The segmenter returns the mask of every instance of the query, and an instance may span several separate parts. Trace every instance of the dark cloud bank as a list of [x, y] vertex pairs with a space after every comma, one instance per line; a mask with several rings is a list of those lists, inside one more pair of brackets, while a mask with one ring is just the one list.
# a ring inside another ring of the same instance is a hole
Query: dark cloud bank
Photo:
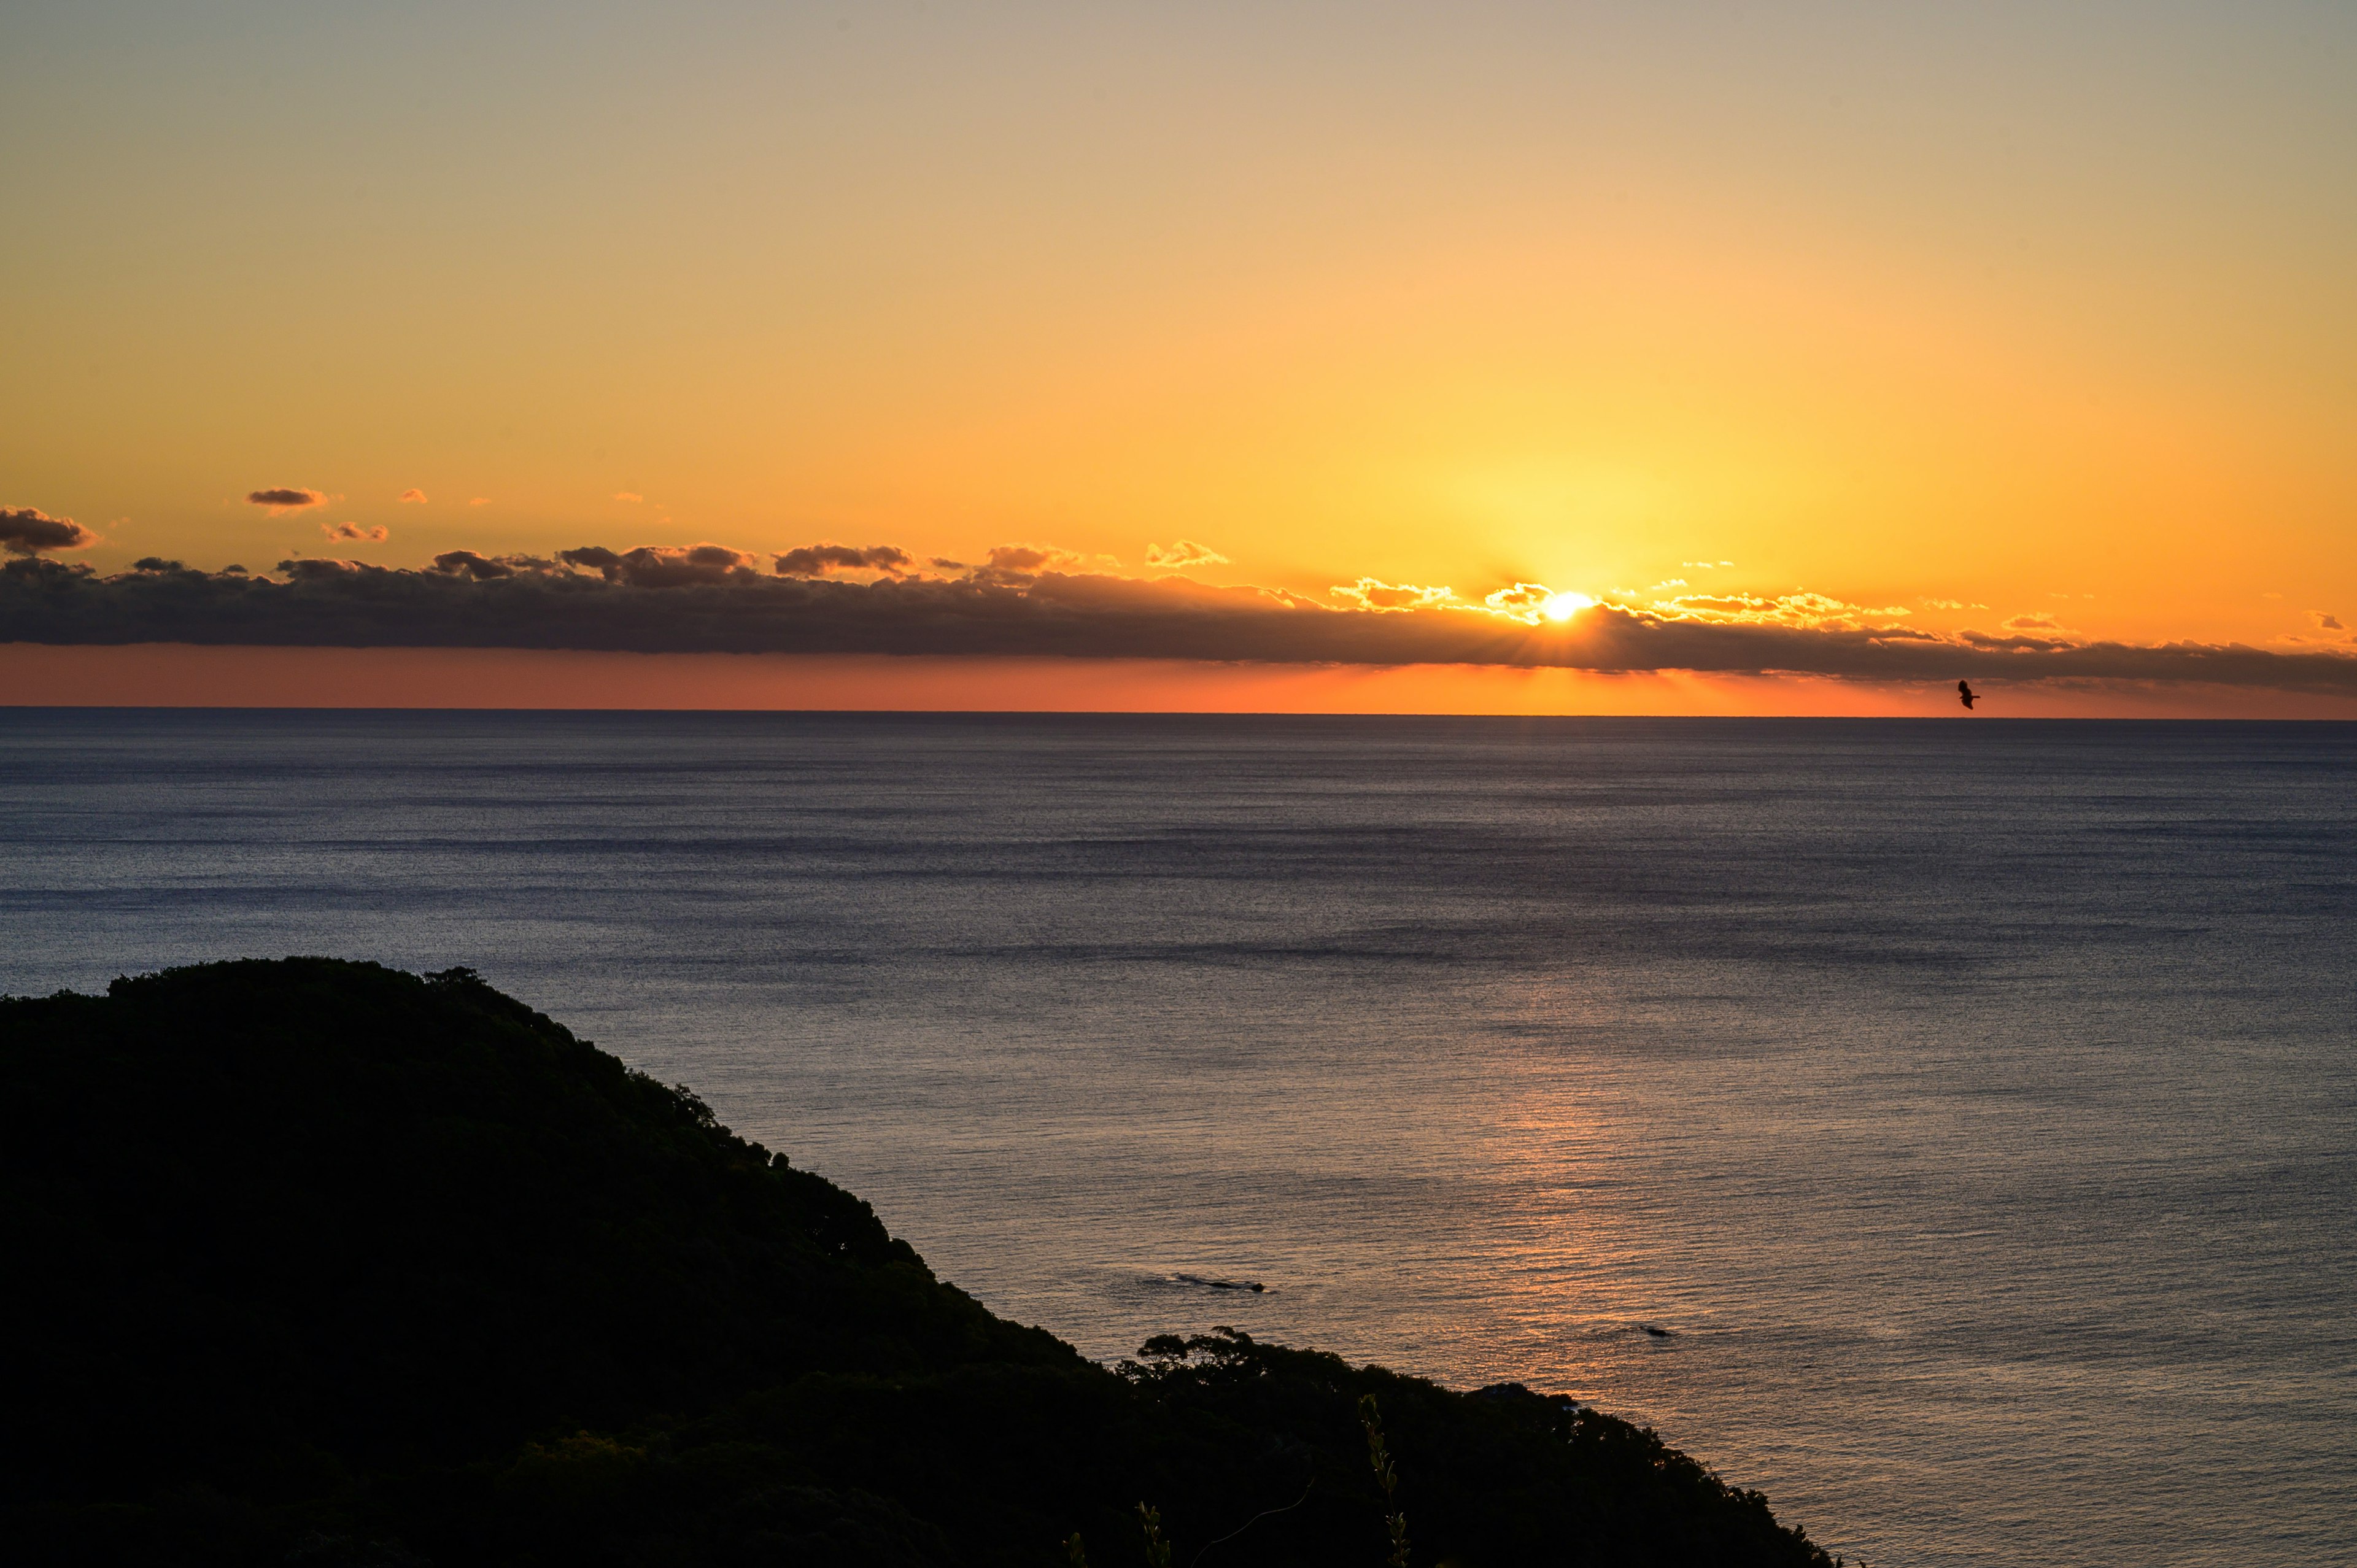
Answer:
[[[67, 645], [174, 642], [223, 645], [467, 647], [603, 650], [1069, 656], [1361, 664], [1458, 663], [1623, 671], [1795, 672], [1857, 679], [1947, 681], [1958, 679], [2186, 681], [2357, 695], [2357, 657], [2184, 642], [2146, 647], [2045, 636], [1935, 635], [1900, 627], [1766, 625], [1598, 606], [1561, 625], [1461, 607], [1337, 608], [1274, 591], [1016, 567], [1011, 558], [952, 577], [910, 575], [906, 555], [891, 547], [812, 546], [772, 558], [769, 572], [747, 553], [705, 544], [690, 548], [576, 549], [551, 559], [449, 552], [418, 571], [311, 558], [279, 563], [279, 581], [232, 568], [208, 574], [151, 558], [131, 572], [102, 577], [86, 566], [27, 557], [0, 565], [0, 639]], [[857, 583], [822, 575], [856, 565], [880, 576]]]

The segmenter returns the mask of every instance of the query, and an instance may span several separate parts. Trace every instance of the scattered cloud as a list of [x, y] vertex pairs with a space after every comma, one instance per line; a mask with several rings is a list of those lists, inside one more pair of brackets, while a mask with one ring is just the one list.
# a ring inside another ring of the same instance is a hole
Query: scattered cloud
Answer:
[[426, 493], [420, 489], [413, 488], [403, 490], [397, 498], [398, 502], [414, 504], [425, 504], [429, 500]]
[[2320, 629], [2339, 631], [2346, 629], [2342, 622], [2334, 615], [2320, 611], [2309, 612]]
[[1231, 559], [1194, 541], [1178, 539], [1167, 550], [1158, 544], [1148, 542], [1145, 559], [1147, 566], [1168, 570], [1230, 564]]
[[329, 582], [357, 576], [370, 569], [362, 564], [336, 558], [314, 557], [298, 557], [279, 562], [275, 569], [289, 579], [290, 584]]
[[774, 571], [781, 576], [821, 577], [834, 570], [876, 570], [891, 575], [905, 572], [912, 565], [912, 559], [906, 551], [888, 545], [856, 547], [834, 543], [823, 543], [792, 549], [774, 556]]
[[320, 523], [322, 533], [331, 540], [382, 542], [389, 539], [389, 527], [382, 525], [364, 528], [353, 521], [336, 524]]
[[[0, 565], [0, 624], [22, 640], [59, 644], [170, 641], [272, 646], [515, 647], [653, 651], [1042, 655], [1381, 665], [1427, 663], [1564, 667], [1607, 671], [1680, 670], [1935, 682], [2072, 680], [2197, 681], [2357, 695], [2357, 656], [2343, 647], [2290, 650], [2179, 642], [2151, 646], [2082, 639], [2038, 617], [2018, 617], [1998, 631], [1939, 634], [1876, 619], [1891, 614], [1817, 594], [1685, 596], [1673, 601], [1585, 603], [1583, 596], [1524, 581], [1471, 598], [1448, 589], [1361, 579], [1323, 603], [1275, 590], [1068, 570], [1071, 553], [1037, 545], [1005, 545], [953, 577], [902, 570], [859, 582], [761, 571], [759, 556], [716, 543], [617, 550], [587, 544], [546, 557], [447, 551], [417, 570], [308, 556], [279, 562], [274, 575], [191, 571], [154, 556], [111, 576], [32, 552]], [[30, 513], [54, 541], [70, 522]]]
[[249, 503], [269, 509], [274, 515], [326, 505], [331, 498], [322, 491], [302, 487], [274, 487], [250, 491], [245, 499]]
[[98, 542], [99, 535], [70, 518], [52, 517], [33, 507], [0, 508], [0, 551], [13, 556], [28, 557], [42, 552], [83, 549]]
[[1865, 607], [1813, 592], [1797, 591], [1781, 596], [1736, 593], [1679, 595], [1652, 597], [1647, 607], [1653, 612], [1684, 620], [1723, 624], [1780, 625], [1810, 629], [1847, 629], [1884, 623], [1880, 628], [1888, 635], [1918, 635], [1888, 624], [1912, 613], [1906, 606]]
[[1527, 624], [1533, 624], [1544, 616], [1548, 603], [1555, 597], [1554, 591], [1543, 584], [1518, 582], [1510, 586], [1494, 591], [1485, 596], [1482, 602], [1485, 607], [1495, 613], [1512, 617]]
[[467, 504], [471, 507], [479, 507], [490, 504], [490, 498], [477, 496], [469, 499]]
[[687, 547], [642, 546], [622, 553], [594, 546], [560, 551], [553, 562], [543, 563], [530, 557], [502, 557], [504, 564], [554, 573], [566, 566], [593, 570], [609, 583], [636, 587], [676, 587], [758, 580], [755, 554], [708, 542]]
[[644, 502], [645, 497], [641, 493], [627, 490], [615, 492], [612, 499], [618, 502], [635, 504]]
[[447, 575], [466, 577], [478, 582], [514, 576], [522, 564], [533, 564], [532, 558], [490, 558], [468, 550], [455, 550], [438, 554], [433, 558], [430, 570]]
[[1025, 544], [996, 546], [989, 551], [987, 565], [992, 569], [1020, 573], [1035, 573], [1046, 567], [1076, 562], [1079, 558], [1075, 553], [1051, 546], [1046, 547]]
[[1030, 585], [1043, 574], [1087, 564], [1087, 558], [1079, 553], [1054, 546], [1017, 543], [992, 547], [984, 564], [965, 569], [973, 580], [1002, 586], [1019, 587]]
[[2062, 628], [2052, 616], [2044, 614], [2022, 614], [2015, 616], [2001, 623], [2005, 629], [2018, 632], [2047, 631], [2058, 631]]
[[1452, 587], [1389, 584], [1373, 577], [1361, 577], [1353, 585], [1334, 586], [1329, 590], [1331, 595], [1362, 609], [1390, 611], [1434, 607], [1456, 602]]
[[1984, 603], [1961, 601], [1948, 598], [1928, 597], [1921, 601], [1922, 605], [1929, 608], [1950, 611], [1971, 609], [1988, 609], [1988, 606]]

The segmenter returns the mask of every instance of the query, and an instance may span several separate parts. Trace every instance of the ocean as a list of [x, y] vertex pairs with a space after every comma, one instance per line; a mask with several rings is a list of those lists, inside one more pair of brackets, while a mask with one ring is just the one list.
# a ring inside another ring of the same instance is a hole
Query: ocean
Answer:
[[463, 964], [661, 1079], [690, 1084], [728, 1124], [859, 1192], [936, 1267], [992, 1307], [1115, 1359], [1154, 1333], [1232, 1326], [1469, 1387], [1516, 1380], [1647, 1423], [1853, 1561], [1893, 1564], [2316, 1564], [2357, 1557], [2357, 725], [2277, 724], [91, 711], [0, 710], [0, 991], [97, 990], [114, 975], [222, 956], [332, 953], [423, 970]]

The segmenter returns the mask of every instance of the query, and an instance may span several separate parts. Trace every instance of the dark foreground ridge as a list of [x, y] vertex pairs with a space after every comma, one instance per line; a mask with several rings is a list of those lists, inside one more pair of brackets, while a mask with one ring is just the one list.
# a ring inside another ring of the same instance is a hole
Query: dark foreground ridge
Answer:
[[1357, 1402], [1375, 1394], [1415, 1563], [1827, 1563], [1825, 1554], [1645, 1431], [1514, 1388], [1472, 1394], [1236, 1336], [1155, 1342], [1117, 1370], [1093, 1365], [1046, 1333], [1004, 1322], [931, 1273], [857, 1197], [721, 1128], [695, 1098], [643, 1076], [460, 970], [422, 978], [368, 964], [308, 959], [213, 964], [113, 983], [107, 995], [0, 1000], [0, 1153], [16, 1334], [5, 1359], [0, 1532], [16, 1562], [353, 1564], [1063, 1564], [1076, 1531], [1098, 1568], [1148, 1561], [1135, 1504], [1153, 1503], [1178, 1564], [1383, 1564], [1393, 1549]]

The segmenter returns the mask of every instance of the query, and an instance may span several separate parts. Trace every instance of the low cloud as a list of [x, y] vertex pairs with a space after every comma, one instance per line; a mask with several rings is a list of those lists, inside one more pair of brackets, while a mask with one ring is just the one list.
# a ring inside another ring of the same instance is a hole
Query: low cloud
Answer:
[[1473, 597], [1447, 589], [1361, 579], [1329, 603], [1271, 590], [1057, 569], [1071, 553], [1012, 544], [951, 577], [905, 570], [859, 581], [776, 574], [751, 553], [710, 542], [689, 546], [576, 547], [548, 557], [450, 550], [418, 570], [309, 556], [280, 562], [274, 576], [190, 571], [155, 557], [112, 576], [20, 550], [0, 571], [0, 623], [20, 640], [63, 644], [161, 642], [284, 646], [511, 647], [650, 651], [1034, 655], [1379, 665], [1448, 663], [1634, 671], [1776, 672], [1938, 682], [2061, 680], [2188, 681], [2357, 695], [2357, 657], [2346, 651], [2264, 650], [2239, 644], [2092, 642], [2047, 626], [1941, 634], [1878, 619], [1888, 614], [1817, 594], [1688, 596], [1675, 602], [1607, 601], [1551, 620], [1577, 597], [1524, 581]]
[[425, 504], [428, 502], [428, 496], [421, 489], [412, 488], [404, 490], [396, 499], [400, 503]]
[[470, 550], [456, 550], [437, 554], [431, 562], [430, 570], [447, 576], [462, 576], [478, 582], [514, 576], [519, 569], [542, 564], [530, 558], [502, 558], [486, 557]]
[[559, 551], [553, 563], [541, 564], [529, 557], [503, 557], [509, 564], [531, 563], [535, 570], [544, 564], [550, 568], [573, 567], [594, 571], [608, 583], [635, 587], [663, 588], [756, 580], [759, 576], [754, 554], [707, 542], [687, 547], [641, 546], [623, 553], [595, 546]]
[[1547, 602], [1554, 597], [1554, 591], [1545, 585], [1517, 581], [1509, 586], [1496, 590], [1484, 596], [1482, 605], [1493, 613], [1512, 617], [1526, 624], [1535, 624], [1543, 615]]
[[856, 547], [833, 543], [823, 543], [790, 550], [774, 557], [774, 571], [781, 576], [821, 577], [834, 570], [875, 570], [895, 575], [907, 571], [914, 563], [907, 551], [889, 545]]
[[2320, 629], [2338, 631], [2346, 630], [2342, 622], [2334, 615], [2319, 611], [2311, 611], [2310, 615]]
[[99, 542], [99, 535], [70, 518], [52, 517], [33, 507], [0, 508], [0, 551], [14, 556], [29, 557], [44, 552], [84, 549]]
[[1453, 588], [1387, 583], [1374, 577], [1361, 577], [1352, 585], [1333, 586], [1329, 593], [1359, 608], [1381, 611], [1394, 611], [1439, 607], [1456, 600]]
[[1912, 630], [1892, 624], [1911, 613], [1906, 606], [1867, 607], [1813, 592], [1800, 591], [1780, 596], [1740, 594], [1684, 594], [1652, 598], [1648, 607], [1657, 612], [1684, 619], [1717, 623], [1785, 626], [1798, 628], [1839, 630], [1874, 628], [1884, 635], [1913, 636]]
[[275, 487], [258, 489], [248, 493], [246, 499], [249, 503], [269, 509], [273, 515], [322, 506], [331, 499], [322, 491], [302, 487]]
[[331, 540], [382, 542], [389, 539], [390, 530], [384, 525], [364, 528], [353, 521], [336, 524], [319, 524], [322, 533]]
[[1109, 556], [1092, 557], [1056, 546], [1014, 542], [992, 547], [983, 564], [970, 564], [940, 557], [931, 558], [931, 564], [941, 570], [959, 574], [974, 583], [1008, 587], [1028, 586], [1046, 574], [1071, 574], [1091, 566], [1104, 568], [1117, 567], [1120, 563]]
[[1176, 569], [1231, 564], [1229, 558], [1196, 542], [1179, 538], [1167, 550], [1157, 544], [1149, 542], [1146, 553], [1146, 564], [1151, 568]]
[[2018, 632], [2059, 631], [2062, 628], [2053, 616], [2044, 614], [2019, 614], [2001, 623], [2005, 629]]

